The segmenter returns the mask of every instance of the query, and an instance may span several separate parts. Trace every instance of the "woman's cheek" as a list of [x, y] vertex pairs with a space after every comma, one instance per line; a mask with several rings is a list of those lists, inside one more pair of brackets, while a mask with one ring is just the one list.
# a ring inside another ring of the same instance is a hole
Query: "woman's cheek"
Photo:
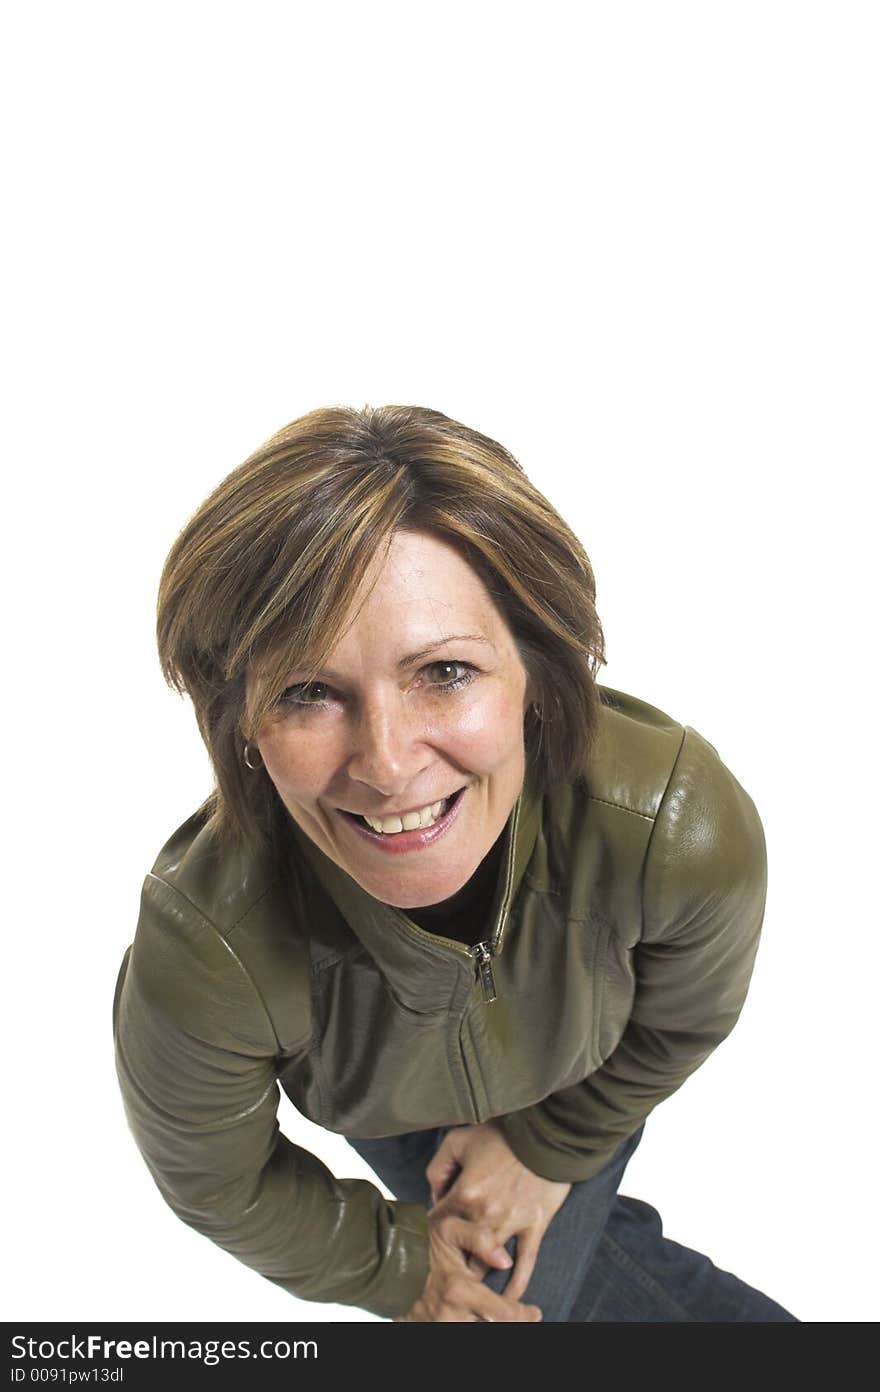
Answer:
[[277, 788], [295, 797], [320, 792], [325, 783], [332, 764], [325, 737], [311, 729], [307, 734], [300, 730], [287, 735], [274, 732], [260, 744], [261, 753], [269, 776]]
[[502, 688], [496, 692], [459, 710], [448, 726], [450, 740], [461, 749], [466, 749], [482, 766], [489, 768], [519, 750], [524, 742], [524, 716], [521, 693]]

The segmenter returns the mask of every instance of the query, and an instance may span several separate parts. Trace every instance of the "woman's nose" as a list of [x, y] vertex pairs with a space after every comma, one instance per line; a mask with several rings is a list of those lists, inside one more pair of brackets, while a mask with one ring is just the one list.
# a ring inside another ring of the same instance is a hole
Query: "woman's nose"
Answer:
[[427, 760], [412, 720], [404, 708], [405, 702], [382, 701], [363, 708], [353, 728], [351, 753], [348, 762], [348, 774], [354, 780], [367, 784], [387, 797], [403, 791]]

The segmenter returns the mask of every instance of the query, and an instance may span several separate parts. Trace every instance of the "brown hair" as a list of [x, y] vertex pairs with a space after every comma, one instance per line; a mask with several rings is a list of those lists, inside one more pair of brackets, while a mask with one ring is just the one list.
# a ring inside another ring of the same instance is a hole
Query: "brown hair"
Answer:
[[173, 544], [162, 571], [158, 597], [157, 638], [162, 672], [170, 686], [191, 697], [217, 783], [201, 809], [219, 837], [277, 852], [287, 814], [264, 768], [254, 772], [243, 764], [243, 750], [274, 707], [294, 666], [316, 673], [332, 648], [371, 560], [387, 546], [395, 529], [428, 531], [454, 545], [480, 576], [514, 635], [540, 714], [530, 708], [524, 727], [526, 752], [541, 788], [577, 778], [598, 733], [600, 699], [595, 677], [606, 661], [591, 564], [579, 540], [502, 445], [435, 410], [402, 406], [356, 409], [338, 406], [314, 410], [281, 429], [224, 479], [192, 516]]

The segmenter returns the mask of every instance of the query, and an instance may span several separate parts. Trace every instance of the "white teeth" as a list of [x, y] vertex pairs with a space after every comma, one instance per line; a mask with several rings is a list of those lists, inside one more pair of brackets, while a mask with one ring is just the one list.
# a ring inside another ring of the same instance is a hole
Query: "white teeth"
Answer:
[[374, 831], [385, 834], [391, 834], [432, 826], [446, 809], [448, 800], [440, 800], [417, 811], [406, 812], [403, 816], [391, 816], [383, 818], [373, 818], [364, 816], [364, 820]]

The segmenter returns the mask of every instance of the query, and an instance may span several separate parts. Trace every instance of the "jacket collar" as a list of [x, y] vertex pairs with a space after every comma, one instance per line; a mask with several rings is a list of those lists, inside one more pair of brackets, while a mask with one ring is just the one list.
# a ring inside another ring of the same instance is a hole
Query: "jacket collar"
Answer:
[[[407, 1007], [422, 1014], [447, 1010], [464, 977], [468, 982], [474, 977], [474, 952], [464, 944], [421, 929], [404, 911], [373, 898], [353, 878], [326, 855], [291, 819], [294, 843], [337, 908], [383, 974], [392, 993]], [[530, 765], [524, 783], [503, 831], [503, 845], [491, 909], [480, 939], [492, 943], [493, 956], [502, 951], [507, 920], [535, 846], [541, 819], [542, 801]]]

